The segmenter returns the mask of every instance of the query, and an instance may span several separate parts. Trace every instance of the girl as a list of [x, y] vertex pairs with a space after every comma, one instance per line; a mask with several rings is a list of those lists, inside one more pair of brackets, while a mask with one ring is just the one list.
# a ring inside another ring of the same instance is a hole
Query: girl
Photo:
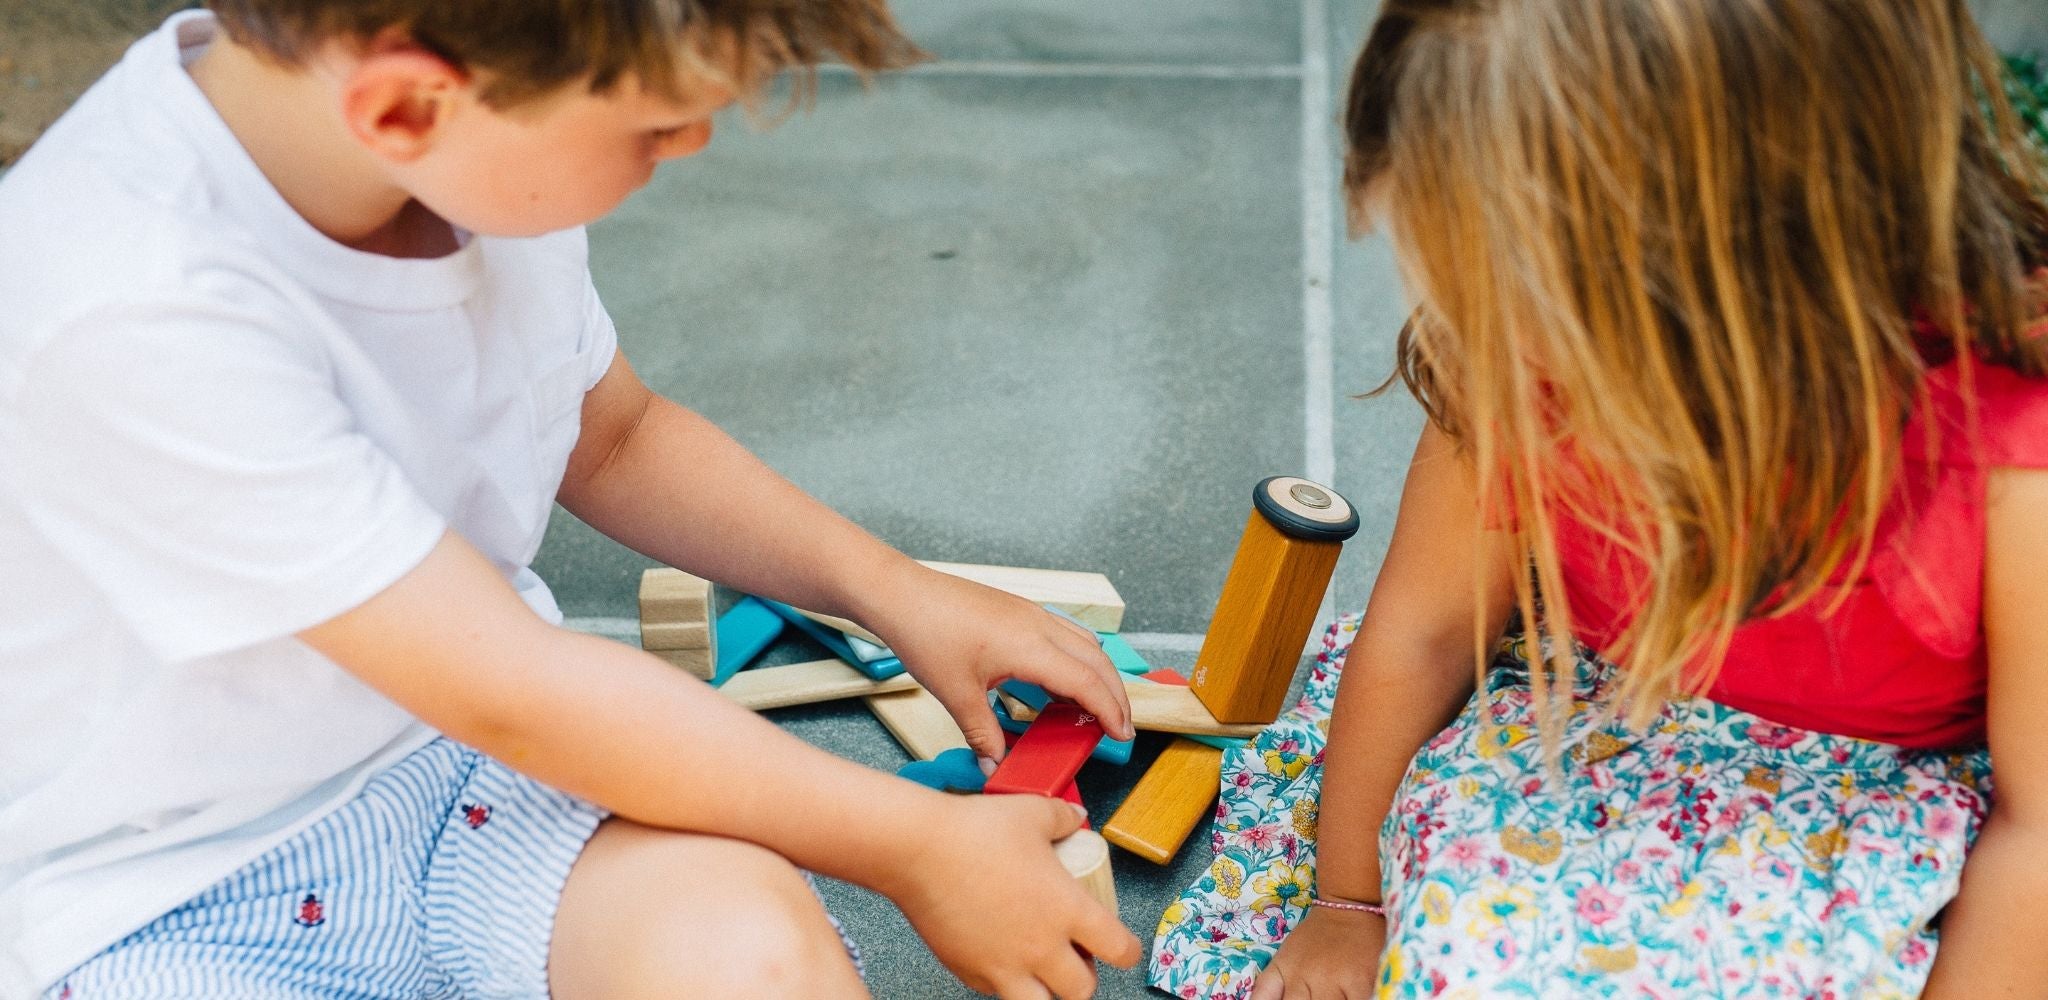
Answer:
[[1350, 83], [1346, 184], [1356, 218], [1376, 214], [1391, 233], [1417, 310], [1400, 344], [1400, 371], [1432, 417], [1412, 463], [1395, 537], [1364, 620], [1334, 627], [1303, 705], [1228, 762], [1213, 867], [1164, 917], [1151, 975], [1169, 993], [1281, 999], [1351, 996], [2005, 996], [2048, 983], [2048, 954], [2031, 935], [2048, 915], [2048, 759], [2028, 735], [2048, 703], [2048, 331], [2048, 214], [2042, 177], [1995, 86], [1996, 63], [1960, 0], [1391, 0], [1373, 30]]

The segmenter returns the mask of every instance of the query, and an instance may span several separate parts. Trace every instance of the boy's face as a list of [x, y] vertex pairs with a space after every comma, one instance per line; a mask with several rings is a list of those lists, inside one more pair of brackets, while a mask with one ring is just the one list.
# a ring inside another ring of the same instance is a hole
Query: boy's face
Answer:
[[600, 218], [649, 181], [660, 162], [695, 154], [710, 142], [715, 114], [735, 101], [731, 90], [707, 80], [691, 87], [689, 97], [675, 99], [645, 90], [630, 77], [602, 95], [577, 82], [512, 108], [496, 109], [479, 100], [477, 82], [457, 74], [441, 81], [384, 91], [409, 95], [378, 112], [379, 99], [343, 112], [356, 119], [355, 134], [381, 159], [391, 180], [439, 217], [470, 232], [494, 236], [531, 236], [585, 224]]

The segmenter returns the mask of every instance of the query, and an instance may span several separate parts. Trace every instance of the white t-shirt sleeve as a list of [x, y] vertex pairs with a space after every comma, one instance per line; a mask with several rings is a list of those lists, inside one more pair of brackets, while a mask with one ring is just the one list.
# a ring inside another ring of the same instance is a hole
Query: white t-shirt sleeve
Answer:
[[13, 452], [22, 464], [16, 484], [28, 513], [47, 538], [103, 591], [114, 612], [154, 651], [172, 661], [214, 654], [293, 634], [360, 605], [419, 564], [444, 531], [446, 521], [421, 498], [393, 460], [361, 433], [316, 339], [291, 330], [284, 310], [197, 299], [109, 309], [72, 321], [27, 359], [12, 402]]

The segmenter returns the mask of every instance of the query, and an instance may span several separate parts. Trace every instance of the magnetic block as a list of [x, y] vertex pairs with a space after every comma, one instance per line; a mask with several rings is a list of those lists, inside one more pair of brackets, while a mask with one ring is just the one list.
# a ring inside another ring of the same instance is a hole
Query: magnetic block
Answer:
[[717, 689], [722, 695], [745, 707], [756, 711], [917, 689], [917, 682], [906, 673], [876, 681], [835, 659], [814, 661], [741, 671]]
[[710, 581], [669, 567], [649, 568], [643, 572], [638, 593], [641, 621], [646, 622], [700, 622], [707, 619], [710, 606]]
[[713, 628], [708, 620], [666, 622], [642, 620], [640, 624], [641, 647], [648, 650], [680, 650], [709, 648], [713, 642]]
[[857, 658], [864, 662], [872, 662], [896, 655], [888, 647], [869, 641], [851, 633], [846, 633], [845, 639]]
[[[1265, 727], [1257, 723], [1225, 723], [1217, 721], [1189, 688], [1132, 679], [1126, 674], [1126, 696], [1130, 703], [1134, 728], [1145, 730], [1184, 734], [1244, 738], [1254, 736]], [[1031, 699], [1018, 696], [1018, 702], [1010, 706], [1013, 716], [1025, 720], [1033, 719], [1042, 706], [1032, 706]], [[1000, 690], [1014, 696], [1018, 689], [1012, 687], [1013, 682], [1006, 682]]]
[[[1133, 741], [1117, 740], [1105, 734], [1091, 754], [1091, 759], [1119, 766], [1128, 763], [1133, 747]], [[1010, 711], [1009, 704], [1014, 697], [1004, 693], [992, 700], [992, 708], [999, 725], [1007, 733], [1021, 734], [1029, 728], [1030, 723], [1016, 718]]]
[[915, 760], [898, 769], [898, 775], [939, 791], [958, 793], [979, 793], [986, 782], [986, 775], [981, 771], [977, 757], [971, 749], [960, 747], [945, 751], [930, 760]]
[[1074, 876], [1093, 898], [1114, 914], [1118, 911], [1113, 870], [1107, 844], [1099, 834], [1087, 829], [1082, 829], [1053, 844], [1055, 853], [1068, 873]]
[[893, 656], [872, 662], [863, 662], [847, 643], [844, 634], [826, 626], [787, 604], [762, 598], [762, 602], [790, 624], [797, 627], [838, 657], [873, 678], [882, 679], [903, 673], [901, 661]]
[[1261, 482], [1254, 492], [1254, 507], [1235, 555], [1191, 677], [1191, 689], [1217, 720], [1234, 723], [1271, 723], [1280, 712], [1345, 539], [1357, 530], [1358, 518], [1348, 502], [1326, 487], [1291, 477], [1278, 477]]
[[938, 699], [920, 686], [898, 692], [865, 698], [870, 711], [913, 758], [925, 760], [935, 759], [948, 750], [967, 747], [966, 740], [957, 724]]
[[1222, 765], [1222, 750], [1178, 737], [1166, 747], [1101, 830], [1106, 840], [1160, 866], [1169, 863], [1218, 796]]
[[1045, 706], [1032, 725], [1017, 741], [985, 785], [984, 792], [991, 794], [1035, 794], [1058, 798], [1067, 784], [1071, 782], [1103, 736], [1100, 723], [1072, 703], [1054, 702]]
[[798, 614], [837, 633], [849, 638], [858, 638], [878, 646], [886, 646], [879, 637], [852, 620], [802, 609], [791, 608]]
[[714, 650], [707, 648], [694, 649], [651, 649], [646, 651], [668, 663], [683, 670], [700, 679], [710, 681], [715, 674]]
[[923, 565], [938, 571], [974, 581], [1023, 598], [1037, 604], [1060, 608], [1094, 632], [1119, 632], [1125, 610], [1124, 601], [1105, 575], [1098, 573], [923, 561]]
[[1098, 633], [1103, 651], [1108, 655], [1113, 665], [1122, 673], [1135, 675], [1142, 674], [1153, 669], [1147, 661], [1119, 635]]
[[[1187, 678], [1172, 670], [1163, 668], [1132, 676], [1133, 679], [1185, 688], [1189, 683]], [[1208, 746], [1226, 750], [1242, 746], [1246, 743], [1246, 738], [1198, 734], [1183, 734], [1180, 738], [1188, 739]]]
[[710, 682], [721, 686], [763, 652], [786, 628], [785, 621], [758, 598], [743, 596], [717, 619], [715, 672]]

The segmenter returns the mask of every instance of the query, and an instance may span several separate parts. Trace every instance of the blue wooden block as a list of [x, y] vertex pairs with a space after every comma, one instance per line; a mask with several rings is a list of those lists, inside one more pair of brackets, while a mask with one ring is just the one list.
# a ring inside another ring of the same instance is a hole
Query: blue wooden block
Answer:
[[[1037, 685], [1014, 679], [1000, 684], [1002, 690], [1038, 711], [1042, 711], [1052, 700], [1051, 696]], [[1105, 734], [1100, 740], [1091, 755], [1092, 759], [1119, 766], [1127, 764], [1132, 751], [1133, 741], [1117, 740]], [[1022, 733], [1030, 723], [1011, 718], [1000, 699], [991, 700], [1000, 727], [1011, 732]]]
[[742, 596], [715, 622], [718, 656], [711, 682], [714, 686], [721, 685], [750, 663], [783, 632], [786, 626], [782, 618], [759, 599], [751, 596]]
[[898, 769], [897, 775], [942, 792], [978, 793], [983, 790], [986, 780], [973, 750], [963, 747], [946, 750], [930, 761], [914, 761]]
[[872, 661], [864, 661], [855, 653], [843, 634], [808, 618], [788, 605], [763, 598], [762, 602], [791, 625], [798, 627], [834, 655], [873, 679], [882, 680], [904, 673], [900, 659], [892, 656]]
[[1113, 665], [1122, 673], [1132, 675], [1139, 675], [1150, 671], [1154, 668], [1124, 640], [1119, 635], [1108, 633], [1097, 633], [1102, 649], [1109, 657]]

